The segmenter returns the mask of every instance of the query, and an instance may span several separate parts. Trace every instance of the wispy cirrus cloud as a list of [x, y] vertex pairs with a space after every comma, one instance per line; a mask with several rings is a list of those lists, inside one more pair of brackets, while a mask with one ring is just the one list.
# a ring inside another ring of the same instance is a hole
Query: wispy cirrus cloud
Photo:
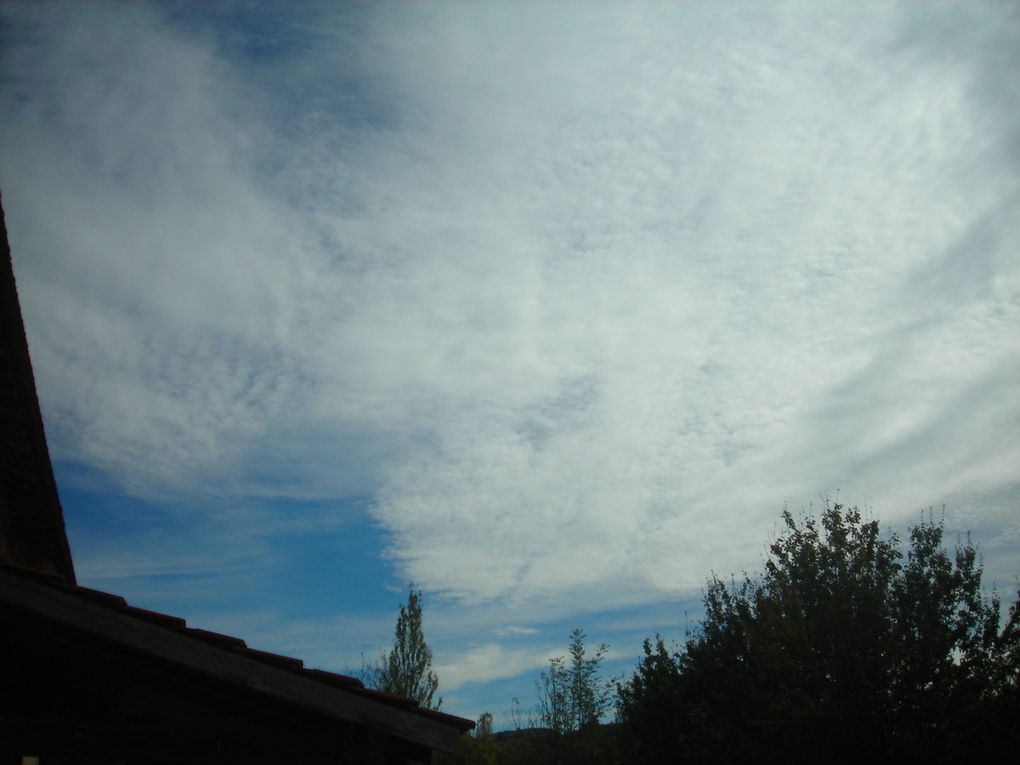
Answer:
[[455, 691], [468, 682], [478, 682], [482, 683], [494, 680], [516, 677], [526, 672], [535, 672], [548, 666], [549, 659], [564, 654], [562, 647], [544, 648], [509, 648], [497, 643], [488, 643], [468, 649], [451, 663], [437, 666], [437, 675], [442, 678], [445, 688]]

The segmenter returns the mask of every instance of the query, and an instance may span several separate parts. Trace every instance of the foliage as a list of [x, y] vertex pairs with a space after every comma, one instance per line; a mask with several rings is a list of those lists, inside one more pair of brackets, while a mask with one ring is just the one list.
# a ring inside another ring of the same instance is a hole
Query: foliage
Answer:
[[608, 651], [608, 645], [600, 644], [589, 656], [584, 643], [586, 635], [583, 629], [574, 629], [570, 636], [569, 661], [564, 657], [556, 657], [550, 660], [548, 669], [542, 672], [536, 686], [538, 697], [538, 715], [542, 725], [560, 734], [573, 731], [579, 731], [598, 722], [607, 713], [613, 700], [614, 681], [603, 681], [599, 675], [600, 666]]
[[389, 652], [383, 654], [378, 664], [363, 664], [360, 677], [366, 685], [390, 693], [415, 700], [424, 708], [439, 709], [442, 702], [441, 697], [433, 701], [438, 685], [438, 679], [432, 668], [432, 651], [425, 639], [422, 627], [422, 593], [411, 586], [406, 606], [401, 603], [395, 629], [393, 647]]
[[548, 669], [541, 672], [539, 679], [536, 683], [537, 705], [537, 712], [540, 725], [559, 734], [564, 733], [569, 730], [569, 723], [568, 700], [567, 694], [569, 683], [567, 670], [564, 657], [560, 656], [550, 659]]
[[479, 718], [474, 735], [462, 737], [460, 755], [465, 765], [541, 765], [546, 762], [561, 765], [617, 765], [626, 761], [621, 754], [616, 726], [598, 724], [607, 713], [614, 697], [615, 680], [603, 681], [600, 676], [601, 665], [609, 648], [603, 643], [590, 653], [585, 645], [586, 635], [582, 629], [571, 632], [568, 656], [553, 658], [537, 683], [538, 705], [534, 712], [523, 709], [518, 699], [512, 699], [511, 714], [514, 730], [491, 732], [492, 718], [487, 712]]
[[677, 649], [669, 650], [660, 636], [656, 636], [655, 642], [645, 639], [643, 647], [644, 655], [628, 682], [618, 686], [618, 712], [636, 760], [654, 762], [659, 755], [682, 751], [687, 709], [684, 707], [685, 699], [679, 688], [681, 681], [681, 655]]
[[819, 522], [809, 517], [798, 523], [789, 512], [784, 512], [785, 532], [772, 544], [763, 575], [728, 584], [713, 576], [704, 597], [705, 617], [699, 631], [689, 636], [683, 648], [667, 649], [661, 638], [645, 643], [644, 656], [630, 680], [618, 689], [618, 709], [636, 756], [650, 762], [665, 759], [699, 762], [857, 761], [895, 757], [905, 761], [967, 759], [995, 751], [996, 737], [1007, 736], [1017, 705], [1020, 623], [1015, 603], [1002, 630], [998, 598], [982, 596], [982, 570], [969, 537], [951, 557], [943, 547], [943, 525], [929, 520], [913, 528], [905, 561], [897, 537], [881, 538], [877, 521], [864, 521], [859, 510], [827, 505]]
[[474, 731], [475, 738], [485, 738], [492, 735], [493, 715], [488, 712], [483, 712], [478, 719]]
[[483, 712], [477, 719], [473, 735], [465, 735], [461, 741], [460, 762], [464, 765], [497, 765], [501, 762], [500, 749], [493, 735], [492, 726], [494, 717], [488, 712]]
[[[542, 765], [546, 763], [558, 765], [620, 765], [629, 761], [619, 746], [616, 725], [595, 725], [584, 730], [560, 735], [543, 728], [529, 728], [498, 732], [483, 738], [469, 735], [462, 737], [458, 763], [462, 765]], [[454, 763], [454, 758], [438, 758], [441, 763]]]

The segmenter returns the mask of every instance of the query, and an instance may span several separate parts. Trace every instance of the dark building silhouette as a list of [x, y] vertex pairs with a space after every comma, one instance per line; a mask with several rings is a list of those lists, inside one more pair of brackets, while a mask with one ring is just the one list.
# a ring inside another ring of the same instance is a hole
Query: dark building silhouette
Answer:
[[0, 205], [0, 501], [0, 764], [129, 763], [394, 763], [429, 762], [433, 751], [456, 752], [461, 735], [474, 725], [470, 720], [420, 708], [415, 702], [364, 688], [360, 680], [304, 667], [300, 660], [249, 649], [241, 639], [189, 627], [183, 619], [132, 607], [121, 597], [77, 585], [46, 440], [17, 293], [3, 212]]
[[75, 585], [75, 576], [45, 436], [16, 289], [3, 212], [0, 205], [0, 330], [0, 488], [0, 563], [19, 565], [55, 574], [71, 585]]

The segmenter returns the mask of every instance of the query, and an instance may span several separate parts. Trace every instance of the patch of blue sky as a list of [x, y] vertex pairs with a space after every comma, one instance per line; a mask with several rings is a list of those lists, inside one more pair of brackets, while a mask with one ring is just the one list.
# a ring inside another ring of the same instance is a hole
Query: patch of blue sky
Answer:
[[299, 619], [334, 613], [389, 613], [395, 618], [398, 603], [405, 597], [406, 583], [401, 582], [391, 564], [378, 554], [386, 543], [384, 531], [364, 512], [344, 513], [344, 521], [337, 529], [326, 533], [319, 530], [283, 534], [272, 539], [271, 546], [278, 560], [274, 576], [260, 595], [270, 603], [278, 604], [282, 615]]
[[370, 4], [326, 3], [273, 4], [238, 2], [210, 3], [170, 3], [159, 3], [169, 24], [192, 37], [213, 39], [217, 54], [244, 73], [247, 83], [268, 88], [278, 128], [283, 134], [304, 132], [308, 117], [327, 115], [332, 131], [341, 125], [351, 129], [377, 130], [394, 121], [396, 111], [387, 89], [375, 76], [366, 53], [366, 28], [374, 12]]
[[[286, 500], [254, 501], [245, 507], [199, 506], [185, 502], [147, 502], [111, 487], [99, 472], [76, 463], [56, 463], [55, 468], [70, 541], [82, 584], [124, 595], [132, 604], [185, 616], [255, 609], [272, 612], [282, 619], [307, 619], [335, 614], [395, 613], [403, 585], [395, 576], [390, 563], [378, 554], [385, 544], [384, 533], [364, 510], [364, 501], [356, 498], [340, 502]], [[337, 520], [325, 527], [319, 522], [324, 511]], [[250, 518], [247, 524], [237, 519], [238, 512]]]
[[[251, 63], [291, 56], [305, 48], [309, 31], [314, 30], [323, 15], [321, 4], [304, 4], [296, 8], [295, 4], [257, 3], [229, 0], [225, 2], [186, 2], [161, 0], [154, 5], [164, 14], [166, 21], [190, 35], [213, 35], [224, 52], [237, 60]], [[359, 10], [356, 5], [337, 4], [332, 15], [353, 15]]]
[[117, 491], [106, 474], [94, 467], [77, 462], [55, 461], [53, 466], [59, 494], [64, 510], [65, 523], [72, 550], [85, 552], [92, 545], [109, 536], [124, 533], [144, 533], [154, 529], [159, 530], [162, 524], [155, 504]]

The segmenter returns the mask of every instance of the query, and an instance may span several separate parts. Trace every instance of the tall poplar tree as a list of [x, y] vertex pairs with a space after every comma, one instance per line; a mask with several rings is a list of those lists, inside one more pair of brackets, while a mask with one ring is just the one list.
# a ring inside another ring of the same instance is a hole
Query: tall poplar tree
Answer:
[[392, 650], [384, 655], [382, 663], [374, 672], [376, 686], [381, 690], [415, 700], [423, 707], [438, 710], [443, 699], [434, 697], [438, 687], [438, 677], [432, 669], [432, 651], [425, 639], [422, 627], [422, 593], [411, 586], [409, 590], [407, 604], [401, 605], [396, 625]]

